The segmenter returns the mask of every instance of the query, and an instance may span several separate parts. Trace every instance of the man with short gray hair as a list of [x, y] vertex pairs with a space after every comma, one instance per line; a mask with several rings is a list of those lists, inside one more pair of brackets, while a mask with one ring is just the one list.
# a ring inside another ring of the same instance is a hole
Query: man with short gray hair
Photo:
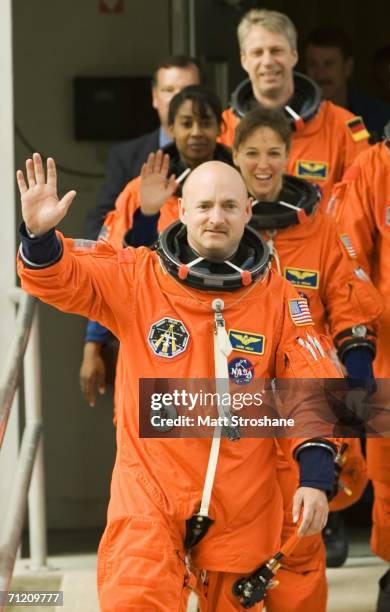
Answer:
[[238, 27], [238, 38], [240, 47], [241, 63], [249, 78], [240, 83], [232, 94], [231, 107], [224, 112], [225, 130], [220, 139], [224, 144], [231, 146], [234, 138], [234, 130], [240, 119], [257, 103], [269, 108], [284, 108], [291, 122], [294, 131], [287, 172], [314, 183], [322, 196], [322, 206], [326, 206], [333, 184], [341, 179], [345, 170], [360, 152], [368, 147], [368, 133], [361, 118], [355, 116], [346, 110], [327, 101], [322, 101], [320, 88], [311, 79], [293, 70], [298, 60], [296, 28], [288, 16], [282, 13], [265, 9], [253, 9], [243, 16]]

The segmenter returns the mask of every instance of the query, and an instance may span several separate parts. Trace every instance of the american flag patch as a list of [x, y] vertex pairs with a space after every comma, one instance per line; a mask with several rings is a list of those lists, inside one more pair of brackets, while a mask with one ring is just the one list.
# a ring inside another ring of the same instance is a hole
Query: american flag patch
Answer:
[[351, 242], [350, 238], [347, 234], [343, 234], [339, 236], [348, 254], [351, 258], [355, 259], [357, 258], [357, 254], [354, 247]]
[[308, 304], [305, 299], [300, 299], [296, 300], [289, 300], [289, 310], [292, 321], [298, 326], [309, 325], [314, 325]]

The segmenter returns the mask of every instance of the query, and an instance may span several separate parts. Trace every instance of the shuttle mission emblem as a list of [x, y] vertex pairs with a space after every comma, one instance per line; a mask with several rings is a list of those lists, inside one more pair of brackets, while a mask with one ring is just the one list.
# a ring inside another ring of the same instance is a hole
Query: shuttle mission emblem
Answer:
[[155, 354], [162, 357], [168, 358], [172, 358], [182, 353], [186, 350], [189, 339], [189, 333], [184, 325], [182, 321], [167, 317], [166, 317], [153, 324], [152, 323], [148, 337], [148, 342]]

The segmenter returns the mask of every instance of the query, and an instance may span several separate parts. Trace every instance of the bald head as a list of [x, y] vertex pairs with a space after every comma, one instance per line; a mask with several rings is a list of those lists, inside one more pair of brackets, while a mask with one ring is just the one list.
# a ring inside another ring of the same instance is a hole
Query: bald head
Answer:
[[180, 203], [180, 219], [187, 227], [187, 235], [190, 246], [201, 256], [214, 261], [220, 261], [231, 257], [237, 249], [246, 225], [251, 217], [251, 201], [248, 197], [246, 187], [240, 174], [232, 167], [222, 162], [216, 161], [210, 161], [200, 165], [191, 173], [185, 184], [183, 191], [183, 197]]
[[196, 195], [200, 191], [205, 191], [207, 186], [214, 188], [218, 185], [224, 184], [233, 194], [233, 190], [239, 198], [246, 202], [247, 196], [247, 190], [244, 182], [239, 172], [231, 166], [223, 162], [217, 161], [209, 161], [200, 165], [192, 171], [183, 188], [183, 199]]

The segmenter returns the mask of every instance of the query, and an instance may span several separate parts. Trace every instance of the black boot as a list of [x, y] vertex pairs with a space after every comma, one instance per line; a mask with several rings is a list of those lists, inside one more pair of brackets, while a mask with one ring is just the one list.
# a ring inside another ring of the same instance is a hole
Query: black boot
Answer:
[[390, 569], [379, 579], [379, 593], [377, 603], [376, 612], [390, 612]]
[[343, 515], [339, 512], [332, 512], [329, 515], [327, 524], [323, 531], [323, 537], [326, 549], [326, 559], [327, 567], [339, 567], [343, 565], [347, 558], [348, 554], [348, 540]]

